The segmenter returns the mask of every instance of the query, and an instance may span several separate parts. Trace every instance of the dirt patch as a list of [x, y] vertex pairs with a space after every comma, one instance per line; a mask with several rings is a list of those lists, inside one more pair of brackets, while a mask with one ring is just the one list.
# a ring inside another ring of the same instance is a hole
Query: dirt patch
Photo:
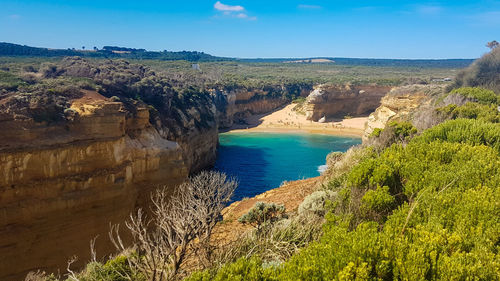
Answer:
[[301, 180], [289, 182], [282, 186], [268, 191], [251, 198], [235, 202], [223, 210], [222, 214], [224, 218], [223, 222], [217, 225], [214, 231], [214, 239], [219, 245], [228, 243], [236, 239], [247, 230], [252, 226], [244, 225], [238, 222], [238, 218], [249, 211], [255, 204], [260, 201], [269, 203], [284, 204], [287, 212], [291, 212], [296, 211], [306, 196], [307, 196], [317, 189], [318, 182], [321, 182], [322, 176]]
[[97, 92], [96, 91], [86, 90], [81, 90], [81, 91], [84, 95], [80, 98], [73, 100], [72, 103], [75, 106], [83, 105], [86, 104], [90, 104], [99, 101], [107, 101], [108, 99]]

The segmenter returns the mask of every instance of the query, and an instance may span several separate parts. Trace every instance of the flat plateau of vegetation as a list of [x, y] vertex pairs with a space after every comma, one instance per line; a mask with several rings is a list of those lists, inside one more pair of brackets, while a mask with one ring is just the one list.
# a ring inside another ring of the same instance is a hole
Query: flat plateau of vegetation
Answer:
[[[320, 64], [294, 64], [272, 63], [216, 62], [199, 63], [201, 70], [208, 75], [220, 74], [218, 79], [227, 83], [242, 84], [253, 84], [275, 82], [285, 82], [300, 81], [318, 83], [344, 84], [348, 83], [353, 84], [399, 85], [405, 83], [430, 82], [434, 78], [439, 78], [454, 77], [458, 71], [456, 68], [437, 68], [402, 66], [374, 66], [352, 65]], [[158, 61], [141, 61], [145, 64], [159, 70], [166, 70], [174, 72], [185, 72], [185, 70], [190, 68], [190, 63], [185, 61], [172, 62]]]
[[[298, 83], [306, 83], [317, 84], [324, 83], [362, 85], [372, 84], [397, 86], [403, 84], [428, 83], [445, 78], [452, 78], [458, 73], [459, 69], [455, 68], [400, 66], [375, 66], [353, 65], [321, 64], [290, 64], [278, 63], [225, 61], [221, 62], [198, 62], [200, 70], [192, 69], [192, 62], [181, 60], [172, 61], [152, 60], [142, 60], [130, 59], [131, 63], [147, 66], [158, 72], [170, 77], [184, 81], [191, 85], [207, 85], [218, 84], [243, 87], [260, 87], [271, 84]], [[9, 71], [19, 75], [28, 67], [39, 68], [42, 63], [46, 62], [57, 64], [63, 58], [0, 57], [0, 70]], [[104, 59], [87, 58], [87, 60], [101, 61]]]

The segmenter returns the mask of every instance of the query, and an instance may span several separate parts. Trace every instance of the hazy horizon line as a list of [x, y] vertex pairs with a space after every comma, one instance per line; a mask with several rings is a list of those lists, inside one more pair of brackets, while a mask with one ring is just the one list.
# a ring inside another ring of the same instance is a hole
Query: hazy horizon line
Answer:
[[[143, 49], [149, 52], [161, 52], [165, 51], [172, 52], [200, 52], [216, 57], [231, 59], [248, 60], [256, 60], [260, 59], [267, 60], [289, 60], [294, 59], [298, 60], [315, 59], [361, 59], [384, 60], [474, 60], [480, 57], [474, 57], [470, 58], [466, 57], [456, 58], [458, 57], [450, 58], [414, 58], [392, 57], [393, 58], [385, 57], [370, 57], [348, 56], [319, 56], [297, 57], [260, 57], [262, 56], [254, 57], [246, 57], [230, 56], [214, 54], [206, 51], [194, 50], [155, 50], [147, 49], [140, 47], [130, 47], [111, 44], [107, 44], [97, 49], [101, 49], [105, 46], [117, 47], [135, 49]], [[1, 43], [13, 44], [18, 45], [37, 48], [42, 48], [50, 50], [67, 50], [82, 51], [86, 52], [87, 51], [92, 52], [94, 45], [88, 49], [84, 49], [71, 47], [66, 48], [56, 47], [43, 47], [24, 44], [20, 43], [4, 42], [0, 42]]]

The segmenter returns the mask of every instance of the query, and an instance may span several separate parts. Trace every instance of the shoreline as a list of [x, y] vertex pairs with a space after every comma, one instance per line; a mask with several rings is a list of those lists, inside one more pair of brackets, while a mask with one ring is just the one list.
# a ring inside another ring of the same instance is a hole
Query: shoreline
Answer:
[[323, 123], [311, 121], [306, 119], [305, 115], [300, 114], [293, 110], [296, 104], [290, 104], [270, 113], [253, 115], [245, 118], [245, 124], [236, 124], [226, 129], [219, 131], [219, 133], [233, 133], [256, 132], [281, 133], [300, 133], [319, 134], [339, 136], [344, 136], [360, 138], [363, 136], [365, 127], [368, 117], [356, 117], [347, 119], [335, 120], [331, 120]]
[[341, 129], [331, 128], [308, 128], [286, 127], [255, 127], [251, 128], [231, 128], [224, 130], [219, 131], [219, 133], [258, 133], [256, 132], [265, 133], [290, 133], [305, 134], [303, 133], [312, 134], [318, 134], [336, 136], [343, 136], [357, 138], [362, 138], [364, 130], [353, 128], [345, 128]]

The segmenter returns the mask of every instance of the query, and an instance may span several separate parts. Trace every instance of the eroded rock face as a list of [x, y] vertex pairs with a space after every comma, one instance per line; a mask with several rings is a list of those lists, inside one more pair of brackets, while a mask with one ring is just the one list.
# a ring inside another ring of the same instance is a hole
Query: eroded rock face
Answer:
[[42, 269], [51, 272], [63, 271], [68, 258], [78, 253], [80, 264], [89, 260], [89, 239], [99, 236], [96, 245], [98, 254], [104, 255], [113, 251], [108, 238], [109, 224], [123, 223], [129, 213], [148, 200], [150, 190], [158, 184], [174, 187], [187, 177], [190, 167], [186, 164], [181, 147], [178, 143], [163, 138], [157, 130], [150, 125], [148, 109], [138, 107], [136, 116], [127, 117], [121, 103], [108, 101], [103, 99], [87, 103], [74, 102], [71, 108], [75, 117], [73, 121], [53, 124], [39, 123], [27, 118], [17, 119], [15, 115], [4, 114], [0, 122], [1, 137], [0, 142], [0, 240], [0, 280], [21, 280], [28, 270]]
[[0, 109], [0, 175], [0, 258], [0, 280], [20, 280], [28, 271], [40, 269], [49, 272], [65, 272], [67, 259], [76, 254], [80, 261], [73, 266], [77, 268], [89, 260], [89, 240], [98, 236], [96, 247], [98, 254], [105, 255], [115, 251], [108, 238], [109, 224], [123, 223], [134, 209], [147, 206], [150, 192], [159, 185], [166, 185], [172, 188], [181, 183], [189, 174], [211, 166], [215, 163], [218, 140], [218, 126], [229, 126], [240, 116], [271, 111], [286, 103], [286, 99], [259, 91], [240, 91], [214, 93], [203, 106], [194, 106], [178, 110], [175, 124], [162, 121], [161, 116], [151, 117], [147, 105], [140, 103], [126, 105], [92, 91], [83, 90], [82, 96], [71, 101], [71, 106], [64, 112], [66, 120], [57, 122], [37, 122], [27, 114], [23, 114], [25, 105], [15, 108], [15, 102], [3, 100], [5, 106]]
[[410, 85], [399, 87], [393, 89], [382, 98], [380, 106], [372, 113], [371, 113], [365, 126], [365, 130], [363, 138], [365, 141], [375, 128], [383, 129], [390, 120], [396, 120], [411, 114], [412, 111], [419, 107], [424, 106], [431, 101], [432, 97], [443, 90], [443, 86], [433, 85]]
[[[288, 98], [288, 89], [283, 88], [271, 93], [263, 90], [256, 89], [252, 90], [244, 89], [236, 89], [228, 91], [220, 90], [213, 90], [213, 94], [217, 96], [218, 118], [219, 128], [229, 128], [235, 123], [241, 122], [250, 115], [266, 113], [270, 112], [279, 108], [290, 102], [290, 98]], [[309, 94], [309, 89], [306, 87], [300, 90], [300, 96], [306, 96]]]
[[375, 110], [380, 104], [381, 99], [391, 88], [387, 86], [353, 86], [347, 85], [343, 86], [323, 85], [319, 85], [313, 90], [307, 98], [305, 108], [306, 117], [309, 120], [317, 121], [323, 117], [326, 119], [337, 118], [341, 118], [347, 115], [352, 116], [358, 116], [367, 115]]

